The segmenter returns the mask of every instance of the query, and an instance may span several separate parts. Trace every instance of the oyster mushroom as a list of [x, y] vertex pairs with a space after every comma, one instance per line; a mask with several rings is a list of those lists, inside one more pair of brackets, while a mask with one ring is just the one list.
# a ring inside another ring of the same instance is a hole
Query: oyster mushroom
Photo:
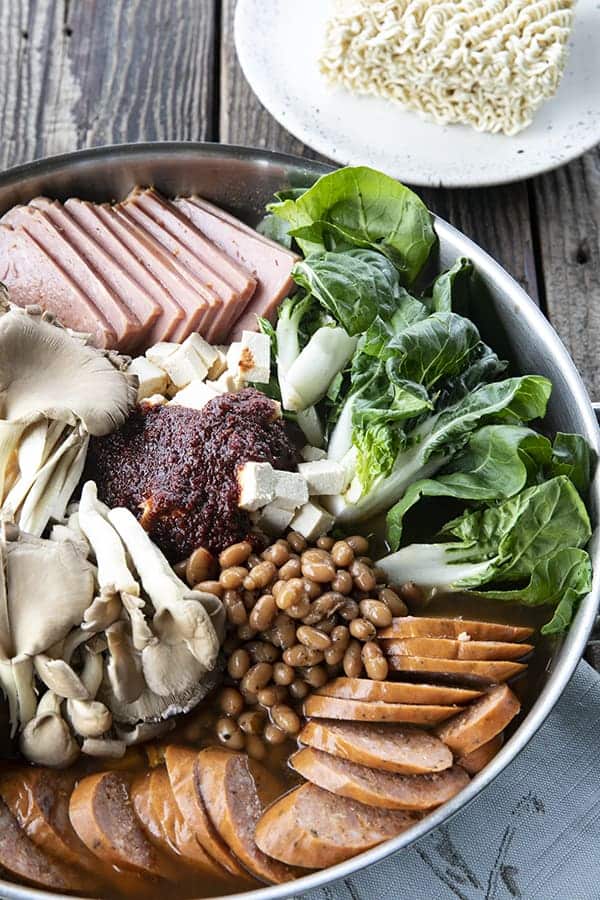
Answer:
[[79, 746], [75, 740], [67, 723], [61, 716], [61, 700], [49, 690], [41, 700], [35, 716], [25, 727], [20, 737], [20, 750], [29, 761], [39, 765], [60, 768], [65, 768], [71, 765], [77, 758], [80, 752]]
[[81, 752], [86, 755], [102, 758], [119, 758], [123, 757], [126, 751], [127, 747], [124, 741], [107, 738], [87, 738], [83, 741]]
[[112, 727], [112, 715], [104, 704], [95, 700], [89, 700], [69, 699], [66, 704], [67, 718], [75, 732], [85, 738], [98, 738]]
[[37, 675], [50, 691], [63, 698], [74, 699], [89, 699], [89, 694], [79, 676], [69, 664], [62, 658], [54, 659], [44, 654], [39, 654], [34, 659], [34, 665]]
[[3, 502], [7, 487], [10, 483], [12, 479], [10, 478], [11, 472], [16, 472], [17, 454], [17, 449], [25, 426], [18, 423], [7, 422], [0, 419], [0, 504]]
[[118, 620], [122, 612], [122, 603], [118, 594], [112, 590], [108, 590], [103, 592], [95, 598], [83, 615], [83, 620], [82, 629], [93, 633], [105, 630]]
[[118, 738], [128, 746], [136, 745], [151, 740], [161, 737], [170, 731], [175, 727], [175, 722], [171, 719], [153, 723], [139, 723], [132, 727], [116, 724], [114, 729]]
[[77, 336], [38, 315], [28, 314], [25, 310], [2, 303], [0, 310], [0, 413], [5, 420], [26, 425], [36, 422], [41, 416], [75, 426], [81, 421], [87, 433], [102, 436], [118, 428], [136, 403], [136, 378], [125, 370], [128, 360], [115, 354], [107, 354], [88, 345]]
[[78, 512], [79, 526], [90, 544], [96, 560], [98, 571], [97, 578], [101, 589], [118, 593], [124, 592], [130, 595], [137, 596], [140, 592], [139, 585], [128, 568], [124, 547], [118, 534], [112, 526], [104, 517], [101, 511], [104, 507], [98, 500], [96, 483], [89, 481], [83, 486]]
[[109, 659], [106, 668], [106, 674], [113, 693], [119, 701], [127, 703], [135, 701], [145, 689], [145, 684], [139, 655], [135, 650], [132, 643], [131, 635], [126, 622], [121, 620], [112, 624], [106, 631], [106, 636], [108, 644]]

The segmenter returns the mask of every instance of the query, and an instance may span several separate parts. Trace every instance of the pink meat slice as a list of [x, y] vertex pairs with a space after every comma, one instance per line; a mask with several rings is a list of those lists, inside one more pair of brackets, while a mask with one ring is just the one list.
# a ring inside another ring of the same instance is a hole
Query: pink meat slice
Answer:
[[116, 348], [117, 338], [111, 325], [87, 294], [81, 288], [68, 269], [46, 252], [33, 236], [21, 229], [16, 230], [8, 224], [0, 224], [0, 279], [8, 288], [11, 301], [20, 306], [37, 305], [55, 315], [62, 324], [77, 331], [91, 334], [93, 343], [99, 348]]
[[57, 227], [80, 253], [91, 268], [102, 274], [116, 296], [120, 298], [136, 317], [140, 324], [140, 334], [136, 346], [147, 338], [162, 311], [161, 306], [152, 299], [130, 275], [126, 268], [98, 241], [96, 235], [83, 227], [59, 201], [41, 197], [37, 197], [30, 201], [29, 205], [45, 212]]
[[224, 340], [232, 323], [246, 307], [256, 287], [256, 281], [253, 276], [210, 241], [170, 202], [161, 197], [154, 189], [135, 189], [119, 207], [150, 232], [192, 272], [209, 286], [220, 298], [221, 302], [208, 337], [217, 342]]
[[67, 270], [96, 307], [106, 318], [115, 332], [119, 348], [126, 351], [133, 349], [140, 335], [140, 321], [115, 294], [102, 276], [91, 268], [71, 242], [43, 211], [28, 206], [16, 206], [3, 216], [2, 221], [30, 235], [44, 250], [50, 256]]
[[236, 322], [230, 335], [231, 340], [239, 339], [243, 330], [257, 330], [257, 315], [273, 320], [278, 306], [292, 288], [291, 270], [299, 257], [290, 251], [260, 234], [228, 213], [196, 196], [174, 200], [175, 204], [196, 226], [209, 239], [253, 273], [258, 280], [258, 286], [251, 301]]
[[174, 331], [171, 340], [182, 342], [191, 332], [201, 331], [205, 337], [204, 320], [210, 307], [207, 297], [209, 290], [195, 283], [175, 258], [166, 253], [158, 242], [135, 224], [119, 214], [108, 203], [97, 206], [98, 214], [109, 229], [123, 241], [136, 257], [159, 281], [184, 310], [185, 316]]
[[73, 198], [65, 201], [65, 206], [71, 215], [105, 250], [160, 308], [160, 314], [147, 336], [148, 345], [152, 345], [158, 342], [171, 340], [175, 332], [185, 318], [185, 312], [168, 290], [150, 270], [144, 266], [132, 250], [102, 219], [97, 204]]

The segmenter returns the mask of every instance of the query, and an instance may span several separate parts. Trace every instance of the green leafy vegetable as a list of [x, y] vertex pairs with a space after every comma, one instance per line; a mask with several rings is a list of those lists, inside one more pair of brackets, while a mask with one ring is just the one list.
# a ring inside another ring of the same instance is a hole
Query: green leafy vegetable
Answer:
[[469, 313], [473, 298], [476, 292], [476, 286], [474, 270], [472, 262], [465, 258], [459, 258], [451, 268], [437, 277], [431, 287], [431, 294], [428, 302], [433, 312], [448, 312], [453, 311], [465, 316]]
[[290, 228], [289, 224], [280, 218], [272, 214], [266, 214], [256, 228], [257, 232], [289, 249], [292, 247], [292, 237], [289, 230]]
[[388, 176], [366, 167], [346, 167], [321, 177], [314, 185], [299, 197], [270, 204], [268, 210], [289, 224], [291, 233], [305, 255], [325, 250], [340, 251], [360, 247], [378, 251], [388, 257], [398, 270], [404, 283], [408, 285], [413, 283], [427, 260], [435, 239], [430, 215], [425, 205], [413, 192]]
[[589, 487], [591, 475], [592, 459], [592, 451], [583, 437], [576, 434], [568, 434], [557, 432], [554, 442], [551, 466], [553, 474], [564, 474], [569, 477], [581, 494], [585, 494]]

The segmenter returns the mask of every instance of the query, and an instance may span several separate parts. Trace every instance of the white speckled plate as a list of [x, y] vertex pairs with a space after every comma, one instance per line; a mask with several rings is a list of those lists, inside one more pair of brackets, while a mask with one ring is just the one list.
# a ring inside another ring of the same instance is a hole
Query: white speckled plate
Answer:
[[334, 0], [238, 0], [235, 21], [235, 38], [238, 55], [246, 77], [261, 102], [284, 127], [319, 152], [343, 164], [369, 164], [411, 184], [427, 186], [470, 187], [504, 183], [530, 177], [568, 162], [600, 141], [600, 0], [579, 0], [567, 68], [557, 94], [539, 110], [531, 127], [515, 136], [481, 134], [466, 126], [444, 126], [425, 121], [390, 101], [368, 97], [356, 97], [345, 91], [331, 89], [319, 72], [317, 61], [323, 40], [325, 23]]

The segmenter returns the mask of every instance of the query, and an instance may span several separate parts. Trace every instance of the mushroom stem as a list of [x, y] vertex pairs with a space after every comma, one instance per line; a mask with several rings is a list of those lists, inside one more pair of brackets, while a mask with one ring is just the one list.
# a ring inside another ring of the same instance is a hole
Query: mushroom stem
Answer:
[[31, 720], [24, 729], [20, 739], [20, 747], [23, 754], [28, 760], [39, 765], [60, 768], [65, 768], [71, 765], [79, 755], [80, 749], [64, 719], [55, 713], [44, 713]]
[[108, 643], [109, 659], [106, 668], [107, 677], [113, 691], [118, 700], [125, 703], [131, 703], [139, 697], [145, 688], [145, 684], [138, 652], [134, 650], [130, 634], [124, 621], [117, 621], [106, 630], [106, 635]]
[[88, 692], [75, 671], [62, 659], [53, 659], [45, 654], [38, 654], [34, 659], [35, 668], [38, 676], [48, 688], [59, 696], [70, 699], [89, 699]]
[[19, 727], [30, 721], [35, 715], [37, 703], [33, 680], [33, 667], [30, 659], [26, 658], [18, 661], [10, 660], [0, 660], [0, 685], [8, 701], [11, 730], [11, 738], [15, 735]]
[[0, 505], [3, 504], [6, 487], [7, 478], [7, 474], [25, 426], [20, 424], [0, 420]]
[[86, 689], [90, 698], [95, 698], [101, 685], [104, 671], [104, 662], [101, 652], [95, 653], [86, 644], [85, 651], [85, 658], [80, 677], [82, 683]]
[[68, 718], [75, 732], [85, 738], [98, 738], [112, 727], [112, 715], [103, 703], [93, 700], [67, 700], [66, 706]]
[[80, 527], [90, 544], [96, 559], [98, 570], [98, 582], [101, 589], [111, 590], [118, 593], [125, 593], [136, 596], [140, 593], [139, 585], [131, 573], [127, 564], [124, 547], [118, 534], [101, 513], [97, 495], [97, 487], [93, 481], [87, 481], [82, 490], [78, 514]]

